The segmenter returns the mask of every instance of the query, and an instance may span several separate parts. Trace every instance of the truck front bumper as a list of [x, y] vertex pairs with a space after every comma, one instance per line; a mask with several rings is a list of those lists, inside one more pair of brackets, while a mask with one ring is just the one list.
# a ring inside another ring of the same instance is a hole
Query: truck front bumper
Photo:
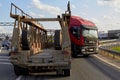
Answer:
[[97, 54], [98, 52], [98, 48], [94, 47], [81, 47], [81, 53], [84, 54]]

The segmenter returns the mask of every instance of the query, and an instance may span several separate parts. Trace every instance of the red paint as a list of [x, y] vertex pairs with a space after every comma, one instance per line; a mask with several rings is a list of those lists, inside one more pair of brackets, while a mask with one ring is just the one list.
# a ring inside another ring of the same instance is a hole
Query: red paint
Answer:
[[96, 26], [94, 23], [88, 20], [86, 20], [80, 17], [76, 16], [71, 16], [70, 21], [70, 27], [73, 26], [77, 25], [75, 26], [79, 25], [77, 26], [82, 25], [87, 25], [92, 27], [93, 25], [93, 27]]
[[[81, 27], [81, 25], [86, 25], [86, 26], [94, 27], [97, 26], [93, 22], [86, 20], [82, 18], [77, 16], [71, 16], [71, 18], [70, 18], [70, 24], [69, 24], [69, 34], [70, 34], [70, 38], [72, 42], [75, 43], [76, 45], [84, 46], [84, 37], [82, 36], [82, 33], [80, 33], [80, 39], [78, 39], [70, 32], [70, 28], [74, 26]], [[81, 32], [82, 32], [82, 31]]]

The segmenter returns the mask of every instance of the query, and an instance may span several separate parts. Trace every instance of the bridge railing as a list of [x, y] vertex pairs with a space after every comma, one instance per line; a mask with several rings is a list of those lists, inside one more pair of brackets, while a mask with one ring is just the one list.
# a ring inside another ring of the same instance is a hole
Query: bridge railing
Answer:
[[119, 59], [120, 61], [120, 52], [113, 50], [112, 49], [112, 48], [119, 47], [120, 47], [120, 42], [118, 41], [119, 42], [110, 43], [102, 44], [99, 48], [99, 53], [104, 55], [112, 57], [113, 59], [116, 58], [114, 59]]

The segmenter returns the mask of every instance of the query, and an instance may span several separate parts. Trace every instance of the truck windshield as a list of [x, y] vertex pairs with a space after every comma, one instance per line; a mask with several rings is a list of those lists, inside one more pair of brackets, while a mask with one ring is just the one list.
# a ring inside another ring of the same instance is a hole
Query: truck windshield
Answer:
[[97, 30], [95, 29], [90, 29], [84, 28], [82, 34], [84, 37], [93, 38], [98, 38]]

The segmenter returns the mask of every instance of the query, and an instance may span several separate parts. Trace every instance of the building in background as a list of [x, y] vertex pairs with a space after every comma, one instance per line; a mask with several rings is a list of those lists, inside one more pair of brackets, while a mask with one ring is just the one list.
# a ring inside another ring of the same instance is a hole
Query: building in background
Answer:
[[108, 37], [111, 39], [118, 39], [120, 35], [118, 34], [120, 34], [120, 30], [109, 30], [108, 33]]
[[108, 33], [103, 31], [99, 31], [98, 34], [99, 39], [108, 39]]

